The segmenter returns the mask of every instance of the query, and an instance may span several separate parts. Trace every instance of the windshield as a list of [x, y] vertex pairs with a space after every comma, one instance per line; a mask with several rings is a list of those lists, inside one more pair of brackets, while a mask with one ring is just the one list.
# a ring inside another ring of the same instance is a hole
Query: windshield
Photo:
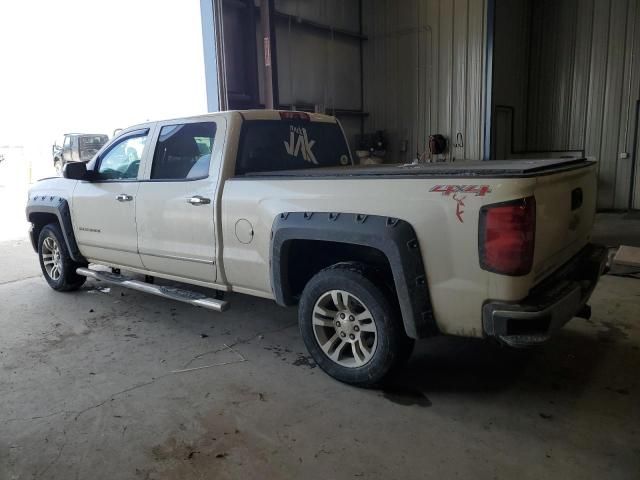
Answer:
[[352, 163], [348, 145], [340, 127], [337, 123], [314, 122], [295, 120], [256, 120], [244, 122], [236, 165], [236, 174], [241, 175], [249, 173], [337, 166], [346, 166]]

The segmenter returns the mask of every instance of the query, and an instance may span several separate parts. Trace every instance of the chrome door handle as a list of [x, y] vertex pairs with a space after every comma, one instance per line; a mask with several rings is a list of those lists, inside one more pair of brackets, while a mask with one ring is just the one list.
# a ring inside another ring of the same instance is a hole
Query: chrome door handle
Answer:
[[187, 200], [190, 204], [195, 206], [202, 205], [211, 204], [211, 199], [207, 198], [197, 195], [197, 196], [192, 197]]
[[125, 194], [121, 194], [117, 195], [116, 199], [121, 202], [131, 201], [133, 200], [133, 196]]

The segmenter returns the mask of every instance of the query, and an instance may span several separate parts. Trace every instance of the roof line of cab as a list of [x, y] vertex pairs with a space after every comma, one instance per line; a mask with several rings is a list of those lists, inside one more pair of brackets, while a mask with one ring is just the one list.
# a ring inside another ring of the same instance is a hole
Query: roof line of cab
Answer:
[[175, 118], [163, 119], [145, 122], [133, 125], [122, 130], [117, 136], [132, 130], [137, 130], [143, 128], [147, 128], [154, 123], [165, 122], [204, 119], [219, 116], [230, 116], [236, 114], [240, 114], [244, 120], [270, 120], [297, 119], [306, 120], [314, 122], [337, 123], [337, 119], [333, 116], [319, 113], [285, 110], [275, 110], [254, 109], [250, 110], [229, 110]]

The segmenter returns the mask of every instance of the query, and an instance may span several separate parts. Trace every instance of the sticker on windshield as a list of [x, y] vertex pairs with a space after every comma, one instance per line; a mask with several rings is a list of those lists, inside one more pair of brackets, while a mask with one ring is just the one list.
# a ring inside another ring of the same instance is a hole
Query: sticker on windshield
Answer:
[[349, 157], [348, 159], [347, 155], [341, 155], [340, 160], [340, 164], [343, 165], [348, 165], [349, 161]]
[[294, 157], [301, 155], [304, 160], [317, 165], [318, 163], [312, 149], [316, 142], [308, 139], [306, 128], [300, 127], [290, 126], [290, 137], [288, 142], [284, 141], [285, 148], [288, 154]]

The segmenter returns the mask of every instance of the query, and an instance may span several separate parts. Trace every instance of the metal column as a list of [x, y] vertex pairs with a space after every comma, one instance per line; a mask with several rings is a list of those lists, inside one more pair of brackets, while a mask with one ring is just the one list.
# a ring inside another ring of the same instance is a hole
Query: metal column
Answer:
[[222, 0], [200, 0], [203, 43], [204, 61], [206, 82], [207, 100], [207, 108], [209, 112], [225, 110], [228, 108], [224, 54], [222, 22]]
[[277, 65], [275, 26], [274, 21], [274, 0], [261, 0], [260, 5], [260, 13], [261, 27], [263, 38], [263, 42], [265, 73], [264, 85], [265, 89], [265, 109], [271, 109], [278, 108], [279, 103]]

